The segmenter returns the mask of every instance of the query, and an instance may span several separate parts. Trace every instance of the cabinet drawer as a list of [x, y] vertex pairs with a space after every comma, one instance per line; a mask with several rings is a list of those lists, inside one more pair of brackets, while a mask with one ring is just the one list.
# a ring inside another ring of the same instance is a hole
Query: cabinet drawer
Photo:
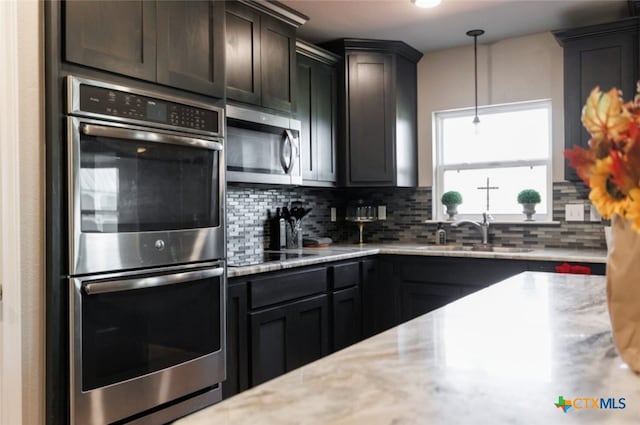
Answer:
[[360, 278], [359, 263], [357, 262], [343, 264], [337, 265], [330, 268], [330, 274], [332, 277], [332, 289], [338, 289], [358, 285], [360, 282]]
[[323, 292], [327, 291], [327, 281], [326, 268], [317, 268], [315, 269], [286, 273], [256, 279], [249, 282], [250, 309], [255, 309]]

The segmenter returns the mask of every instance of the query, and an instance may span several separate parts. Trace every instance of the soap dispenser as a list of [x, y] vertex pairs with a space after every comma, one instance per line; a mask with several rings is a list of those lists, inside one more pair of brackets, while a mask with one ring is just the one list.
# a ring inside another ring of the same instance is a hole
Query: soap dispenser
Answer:
[[443, 223], [438, 223], [435, 238], [435, 243], [438, 245], [442, 245], [446, 244], [446, 232], [444, 229]]

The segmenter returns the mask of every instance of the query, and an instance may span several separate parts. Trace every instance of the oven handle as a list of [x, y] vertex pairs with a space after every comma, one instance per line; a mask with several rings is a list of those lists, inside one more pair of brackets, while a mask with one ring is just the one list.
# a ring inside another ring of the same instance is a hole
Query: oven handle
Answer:
[[224, 267], [217, 268], [185, 272], [167, 275], [134, 279], [117, 280], [102, 282], [89, 283], [84, 285], [84, 290], [87, 295], [101, 294], [149, 288], [183, 283], [195, 280], [222, 276], [224, 273]]
[[143, 131], [91, 124], [82, 123], [80, 127], [82, 133], [89, 136], [106, 137], [121, 139], [137, 140], [186, 146], [203, 148], [220, 151], [224, 149], [222, 143], [205, 139], [150, 131]]

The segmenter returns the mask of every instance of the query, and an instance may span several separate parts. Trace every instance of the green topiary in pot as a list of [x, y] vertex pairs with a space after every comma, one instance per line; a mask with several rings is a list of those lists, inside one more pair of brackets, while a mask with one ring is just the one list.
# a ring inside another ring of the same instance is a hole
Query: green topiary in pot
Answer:
[[461, 194], [457, 191], [448, 191], [442, 194], [441, 201], [443, 205], [457, 205], [461, 204], [463, 200]]
[[441, 203], [447, 207], [447, 211], [446, 211], [449, 216], [449, 220], [453, 220], [457, 212], [457, 206], [463, 202], [462, 196], [459, 192], [455, 191], [446, 191], [441, 197]]
[[524, 189], [518, 193], [517, 202], [523, 205], [523, 212], [526, 216], [525, 221], [534, 221], [533, 216], [535, 213], [535, 204], [540, 203], [541, 199], [539, 192], [533, 189]]
[[536, 204], [541, 202], [541, 198], [539, 192], [533, 189], [525, 189], [518, 193], [517, 202], [521, 204]]

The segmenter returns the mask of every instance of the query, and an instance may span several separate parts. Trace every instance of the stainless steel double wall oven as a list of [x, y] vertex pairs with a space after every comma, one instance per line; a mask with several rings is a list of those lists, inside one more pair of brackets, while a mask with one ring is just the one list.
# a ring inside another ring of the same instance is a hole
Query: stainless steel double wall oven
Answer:
[[71, 422], [77, 424], [106, 424], [131, 418], [143, 423], [163, 423], [221, 399], [219, 383], [225, 379], [225, 244], [224, 201], [225, 175], [224, 110], [211, 105], [98, 81], [69, 76], [67, 80], [68, 186], [69, 200], [69, 270], [70, 380]]

